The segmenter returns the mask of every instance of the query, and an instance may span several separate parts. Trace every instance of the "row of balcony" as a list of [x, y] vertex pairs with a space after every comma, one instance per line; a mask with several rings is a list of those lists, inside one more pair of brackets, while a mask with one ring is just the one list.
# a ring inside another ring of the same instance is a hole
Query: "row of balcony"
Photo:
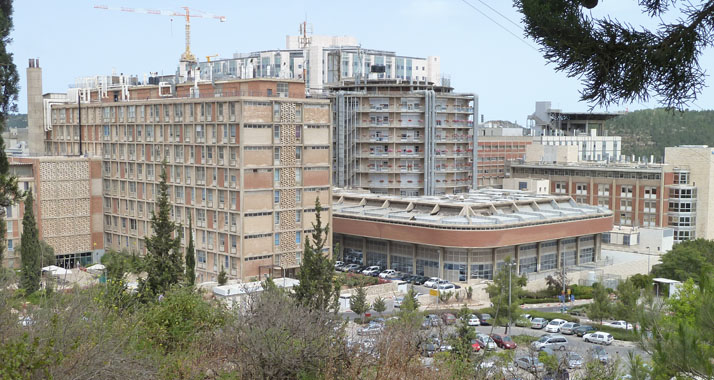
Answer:
[[[391, 106], [384, 104], [380, 105], [371, 105], [368, 107], [361, 107], [358, 111], [365, 112], [402, 112], [406, 113], [413, 112], [424, 112], [424, 107], [420, 105], [407, 106], [403, 105], [397, 106]], [[473, 107], [447, 106], [437, 106], [434, 107], [436, 113], [473, 113], [474, 109]]]

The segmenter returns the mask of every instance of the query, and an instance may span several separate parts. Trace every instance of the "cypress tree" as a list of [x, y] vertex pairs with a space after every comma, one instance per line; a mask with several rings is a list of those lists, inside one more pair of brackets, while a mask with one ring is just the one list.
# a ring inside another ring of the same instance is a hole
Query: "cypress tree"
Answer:
[[195, 251], [193, 238], [192, 227], [192, 219], [189, 214], [189, 231], [188, 229], [189, 237], [188, 245], [187, 247], [185, 256], [186, 272], [186, 281], [189, 286], [193, 286], [195, 282]]
[[169, 199], [165, 161], [161, 170], [158, 197], [156, 207], [152, 212], [151, 224], [154, 235], [146, 238], [146, 244], [147, 250], [146, 263], [147, 279], [143, 281], [142, 288], [146, 296], [162, 294], [172, 286], [181, 282], [184, 273], [183, 262], [180, 247], [181, 236], [177, 224], [170, 220], [171, 205]]
[[23, 231], [21, 238], [21, 261], [22, 265], [21, 286], [25, 291], [28, 296], [39, 289], [40, 285], [41, 266], [40, 259], [41, 250], [37, 227], [33, 209], [34, 205], [32, 192], [28, 191], [24, 204]]
[[334, 274], [334, 262], [322, 252], [329, 233], [329, 223], [323, 227], [321, 219], [322, 208], [318, 198], [315, 203], [316, 215], [316, 220], [312, 225], [314, 231], [311, 238], [306, 238], [303, 258], [298, 275], [299, 284], [293, 288], [293, 296], [299, 303], [312, 309], [325, 311], [331, 308], [336, 311], [338, 296], [339, 286], [333, 278]]

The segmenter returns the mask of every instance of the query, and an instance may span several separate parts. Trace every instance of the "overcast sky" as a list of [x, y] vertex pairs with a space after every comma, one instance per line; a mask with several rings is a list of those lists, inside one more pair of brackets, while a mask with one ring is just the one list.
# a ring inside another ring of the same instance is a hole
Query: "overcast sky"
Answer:
[[[18, 104], [20, 112], [26, 112], [25, 73], [29, 58], [39, 58], [43, 73], [43, 92], [64, 92], [77, 77], [118, 73], [143, 75], [151, 71], [174, 73], [184, 46], [184, 22], [181, 18], [100, 10], [92, 7], [99, 4], [117, 7], [139, 7], [181, 11], [183, 5], [227, 17], [226, 23], [203, 19], [192, 20], [192, 52], [199, 57], [216, 54], [227, 59], [232, 53], [285, 48], [285, 35], [297, 34], [299, 24], [307, 17], [316, 34], [355, 36], [364, 48], [391, 50], [403, 55], [426, 57], [430, 55], [440, 55], [442, 74], [450, 76], [456, 91], [477, 93], [480, 98], [480, 111], [487, 120], [511, 120], [523, 124], [538, 100], [551, 100], [554, 107], [569, 111], [586, 111], [590, 105], [578, 101], [580, 81], [555, 72], [535, 48], [535, 43], [523, 37], [520, 19], [510, 0], [466, 0], [498, 23], [492, 21], [460, 0], [401, 0], [321, 1], [293, 0], [253, 1], [231, 0], [195, 1], [105, 0], [101, 2], [81, 0], [15, 0], [14, 27], [11, 36], [14, 40], [9, 49], [13, 53], [21, 78], [21, 91]], [[652, 26], [652, 21], [640, 12], [636, 0], [601, 0], [593, 15], [607, 15], [637, 25]], [[714, 90], [709, 86], [690, 109], [714, 109]], [[704, 52], [700, 62], [704, 69], [714, 69], [714, 54], [711, 48]], [[646, 104], [625, 104], [608, 111], [632, 110], [657, 106], [654, 101]], [[502, 14], [505, 18], [488, 8], [485, 4]]]

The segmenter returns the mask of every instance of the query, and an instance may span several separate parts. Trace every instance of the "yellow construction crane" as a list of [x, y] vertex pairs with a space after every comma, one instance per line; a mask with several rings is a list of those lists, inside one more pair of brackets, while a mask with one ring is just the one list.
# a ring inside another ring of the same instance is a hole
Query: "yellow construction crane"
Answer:
[[211, 58], [214, 58], [220, 56], [217, 54], [213, 54], [215, 55], [211, 55], [205, 56], [205, 57], [207, 61], [207, 63], [210, 63], [211, 62]]
[[191, 53], [190, 46], [190, 18], [205, 18], [216, 19], [223, 23], [227, 20], [225, 16], [216, 15], [192, 9], [188, 7], [181, 7], [185, 12], [139, 8], [117, 7], [111, 7], [104, 5], [95, 5], [94, 8], [99, 9], [134, 13], [147, 14], [168, 16], [175, 17], [185, 17], [185, 50], [181, 56], [181, 61], [192, 62], [197, 62], [196, 57]]

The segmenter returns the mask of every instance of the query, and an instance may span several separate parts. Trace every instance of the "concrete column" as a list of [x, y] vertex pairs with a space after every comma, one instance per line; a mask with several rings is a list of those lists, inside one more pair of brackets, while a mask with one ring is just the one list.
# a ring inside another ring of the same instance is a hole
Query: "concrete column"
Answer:
[[387, 262], [386, 264], [388, 269], [390, 269], [392, 268], [391, 261], [391, 241], [389, 240], [387, 240]]
[[540, 243], [536, 243], [536, 260], [537, 258], [536, 267], [536, 272], [540, 272], [541, 268], [541, 246], [542, 242], [538, 242]]
[[595, 256], [595, 260], [597, 261], [601, 260], [601, 256], [602, 240], [601, 242], [602, 234], [600, 233], [596, 235], [595, 234], [594, 242]]
[[417, 274], [417, 270], [416, 253], [416, 244], [413, 244], [412, 246], [412, 250], [413, 270], [414, 274]]
[[366, 265], [367, 246], [367, 240], [366, 238], [362, 238], [362, 257], [363, 255], [362, 261], [362, 265]]
[[438, 273], [439, 273], [438, 277], [443, 279], [444, 275], [443, 267], [445, 259], [444, 258], [445, 248], [441, 247], [439, 249], [438, 247], [439, 257], [439, 262]]
[[39, 66], [39, 60], [34, 59], [30, 59], [29, 65], [26, 71], [27, 79], [27, 102], [28, 108], [27, 112], [28, 124], [28, 147], [31, 154], [37, 154], [41, 155], [45, 154], [44, 139], [44, 109], [42, 93], [42, 70]]
[[576, 265], [579, 265], [580, 263], [580, 238], [582, 237], [576, 237], [576, 252], [575, 261]]
[[472, 251], [471, 249], [467, 249], [466, 258], [466, 281], [468, 282], [470, 279], [471, 275], [471, 271], [470, 264], [471, 264], [470, 260]]
[[561, 258], [562, 254], [561, 243], [562, 239], [558, 239], [557, 241], [557, 245], [556, 246], [557, 250], [556, 261], [557, 259], [556, 266], [557, 268], [561, 268], [563, 266], [561, 263]]
[[497, 271], [497, 266], [496, 253], [496, 249], [494, 248], [492, 248], [492, 260], [493, 272], [493, 276], [495, 276]]
[[514, 273], [519, 273], [520, 267], [520, 245], [516, 245], [515, 248], [515, 255], [514, 253], [515, 258], [513, 259], [516, 265], [516, 272]]

